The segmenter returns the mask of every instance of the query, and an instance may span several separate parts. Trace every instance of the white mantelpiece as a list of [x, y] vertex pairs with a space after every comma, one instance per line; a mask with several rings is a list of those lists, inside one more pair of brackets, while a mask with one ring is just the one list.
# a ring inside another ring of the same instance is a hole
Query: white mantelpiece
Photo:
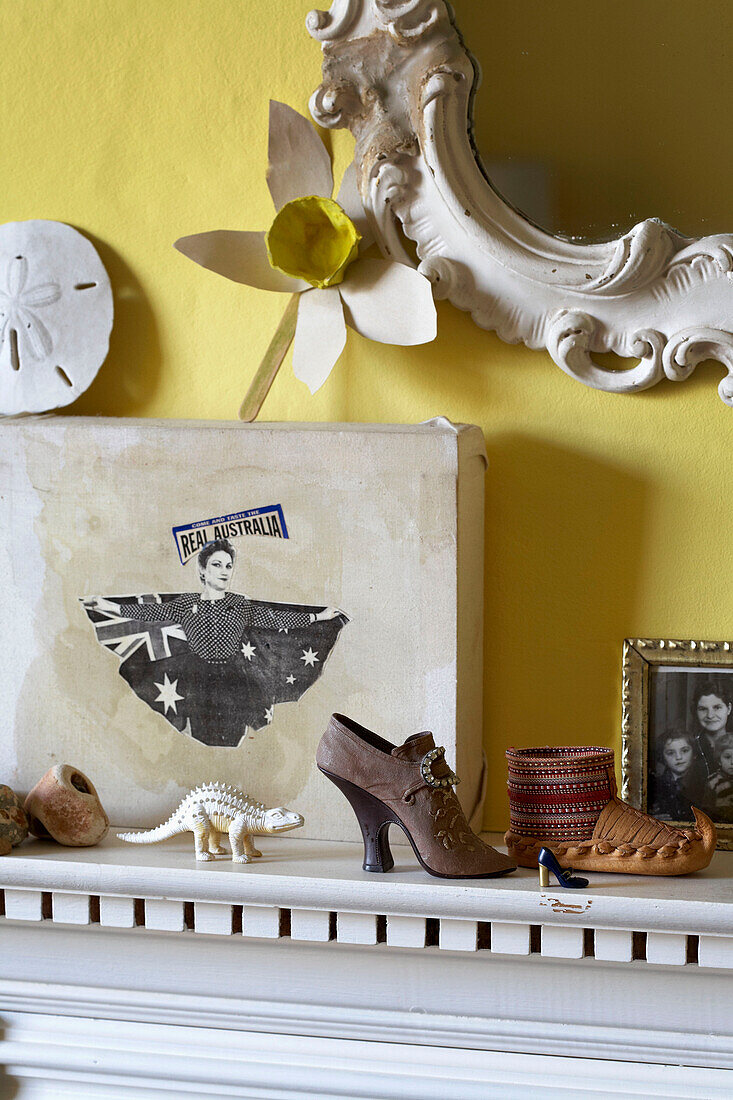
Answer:
[[205, 1084], [207, 1096], [425, 1098], [525, 1097], [530, 1089], [554, 1096], [730, 1096], [733, 1086], [733, 854], [718, 853], [707, 871], [676, 880], [593, 874], [588, 891], [541, 890], [529, 870], [498, 880], [456, 882], [428, 878], [400, 848], [396, 870], [383, 878], [363, 873], [356, 846], [289, 839], [263, 839], [264, 859], [250, 866], [194, 863], [189, 836], [160, 845], [135, 848], [111, 839], [93, 850], [66, 850], [41, 841], [27, 843], [0, 862], [5, 915], [0, 921], [0, 1061], [19, 1099], [70, 1095], [98, 1097], [192, 1095]]

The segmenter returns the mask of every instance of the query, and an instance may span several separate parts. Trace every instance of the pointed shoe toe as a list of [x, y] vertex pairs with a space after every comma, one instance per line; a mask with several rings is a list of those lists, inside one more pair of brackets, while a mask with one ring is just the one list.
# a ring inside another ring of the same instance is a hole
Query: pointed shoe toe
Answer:
[[316, 761], [319, 768], [342, 792], [351, 804], [360, 826], [364, 843], [364, 870], [384, 873], [394, 866], [388, 835], [390, 825], [396, 825], [404, 831], [421, 866], [432, 876], [448, 878], [473, 878], [498, 877], [516, 869], [516, 862], [484, 843], [470, 828], [453, 789], [458, 780], [446, 763], [443, 749], [435, 745], [432, 734], [426, 732], [411, 736], [401, 746], [396, 746], [343, 715], [333, 715], [318, 747]]
[[615, 872], [638, 875], [672, 876], [692, 873], [708, 866], [715, 851], [717, 834], [714, 823], [702, 812], [693, 807], [696, 823], [695, 829], [677, 828], [653, 818], [613, 798], [604, 808], [592, 836], [586, 840], [543, 840], [517, 836], [509, 831], [505, 837], [510, 853], [514, 854], [520, 866], [533, 867], [541, 848], [549, 848], [562, 868], [600, 872]]

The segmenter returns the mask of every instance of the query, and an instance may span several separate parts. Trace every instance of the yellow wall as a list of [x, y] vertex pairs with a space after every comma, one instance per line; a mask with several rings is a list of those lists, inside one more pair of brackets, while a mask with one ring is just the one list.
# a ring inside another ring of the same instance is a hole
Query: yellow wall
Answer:
[[[731, 449], [733, 414], [715, 394], [720, 367], [707, 365], [682, 387], [668, 383], [631, 399], [594, 392], [569, 379], [543, 354], [505, 345], [447, 304], [439, 305], [439, 337], [429, 348], [395, 349], [369, 343], [353, 334], [330, 380], [312, 400], [286, 364], [265, 407], [267, 419], [417, 421], [439, 414], [482, 425], [491, 461], [487, 484], [486, 561], [486, 744], [492, 771], [485, 823], [499, 829], [506, 823], [504, 746], [571, 742], [619, 745], [621, 642], [628, 635], [722, 638], [731, 634]], [[304, 111], [320, 72], [319, 49], [302, 28], [309, 0], [7, 0], [2, 6], [0, 221], [45, 217], [75, 224], [95, 242], [116, 288], [116, 318], [109, 359], [87, 394], [68, 410], [83, 415], [232, 418], [285, 303], [276, 296], [237, 286], [196, 267], [171, 249], [177, 236], [217, 227], [264, 228], [272, 214], [264, 177], [268, 98], [279, 98]], [[478, 0], [455, 0], [472, 46], [470, 22], [496, 48]], [[348, 135], [333, 138], [341, 167], [350, 156]]]

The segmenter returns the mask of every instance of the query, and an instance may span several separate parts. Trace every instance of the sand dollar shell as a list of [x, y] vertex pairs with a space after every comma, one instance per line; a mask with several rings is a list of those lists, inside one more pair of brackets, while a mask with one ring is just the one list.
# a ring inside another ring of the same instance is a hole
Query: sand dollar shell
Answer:
[[93, 245], [80, 233], [64, 223], [40, 220], [0, 224], [0, 414], [41, 412], [70, 404], [89, 387], [107, 355], [113, 316], [113, 301], [109, 278]]

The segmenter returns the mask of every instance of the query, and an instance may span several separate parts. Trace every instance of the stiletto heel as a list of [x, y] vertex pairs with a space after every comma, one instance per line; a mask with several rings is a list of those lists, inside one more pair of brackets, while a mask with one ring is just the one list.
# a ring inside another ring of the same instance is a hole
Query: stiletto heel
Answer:
[[360, 825], [364, 844], [364, 856], [363, 869], [368, 872], [383, 873], [388, 872], [395, 866], [388, 839], [388, 828], [391, 823], [398, 823], [393, 813], [377, 798], [346, 780], [321, 769], [318, 769], [340, 789], [350, 803]]
[[573, 877], [573, 869], [563, 869], [550, 849], [542, 847], [538, 855], [538, 860], [540, 887], [549, 887], [549, 871], [553, 872], [560, 886], [566, 888], [584, 888], [588, 886], [588, 880], [581, 877]]

